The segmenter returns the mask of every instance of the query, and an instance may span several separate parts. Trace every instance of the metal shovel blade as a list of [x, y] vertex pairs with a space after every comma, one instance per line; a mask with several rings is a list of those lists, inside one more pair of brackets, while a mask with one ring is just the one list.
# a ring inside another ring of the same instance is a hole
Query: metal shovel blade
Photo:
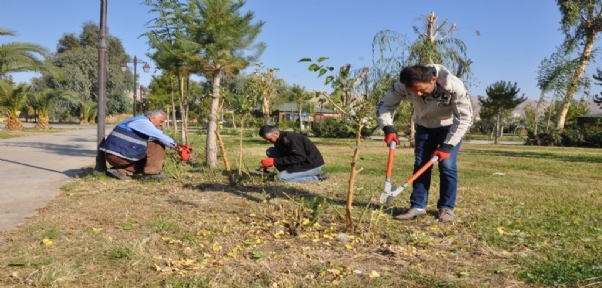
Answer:
[[406, 184], [403, 185], [397, 188], [395, 185], [391, 185], [391, 190], [383, 192], [380, 197], [380, 202], [381, 204], [390, 205], [396, 196], [402, 192], [407, 186]]
[[397, 189], [395, 185], [390, 183], [391, 182], [385, 182], [385, 187], [384, 191], [380, 196], [380, 204], [384, 204], [391, 195], [391, 191], [395, 190]]

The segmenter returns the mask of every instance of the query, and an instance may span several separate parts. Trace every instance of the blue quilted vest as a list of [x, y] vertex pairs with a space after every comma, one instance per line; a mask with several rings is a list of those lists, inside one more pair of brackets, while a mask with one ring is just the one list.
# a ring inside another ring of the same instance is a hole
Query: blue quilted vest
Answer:
[[126, 125], [134, 120], [147, 119], [143, 114], [138, 116], [132, 117], [125, 120], [118, 124], [101, 145], [99, 150], [133, 161], [137, 161], [143, 158], [146, 154], [149, 136], [146, 135], [133, 130]]

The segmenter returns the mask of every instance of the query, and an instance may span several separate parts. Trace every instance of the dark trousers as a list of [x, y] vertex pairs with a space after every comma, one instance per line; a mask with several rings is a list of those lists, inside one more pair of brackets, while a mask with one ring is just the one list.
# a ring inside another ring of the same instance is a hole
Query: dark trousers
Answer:
[[[457, 156], [461, 145], [461, 141], [451, 150], [450, 157], [438, 163], [440, 183], [439, 199], [437, 203], [437, 209], [446, 208], [453, 209], [455, 205], [458, 181]], [[445, 140], [450, 130], [451, 126], [447, 126], [436, 128], [426, 128], [421, 126], [417, 126], [415, 137], [415, 154], [414, 173], [430, 160], [432, 154]], [[431, 181], [432, 166], [413, 182], [413, 191], [410, 198], [411, 207], [418, 208], [426, 208]]]
[[113, 154], [105, 153], [106, 159], [109, 164], [123, 174], [130, 176], [134, 174], [145, 174], [149, 175], [154, 174], [159, 174], [162, 170], [165, 152], [165, 146], [157, 142], [149, 141], [145, 157], [138, 161], [134, 161], [122, 158]]

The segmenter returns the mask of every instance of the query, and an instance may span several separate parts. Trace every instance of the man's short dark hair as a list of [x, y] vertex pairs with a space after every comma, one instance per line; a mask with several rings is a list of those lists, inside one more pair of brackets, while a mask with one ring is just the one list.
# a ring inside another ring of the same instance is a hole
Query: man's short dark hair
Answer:
[[399, 80], [407, 87], [412, 87], [417, 82], [423, 82], [425, 83], [430, 82], [433, 76], [436, 76], [428, 67], [420, 65], [413, 65], [415, 66], [406, 67], [400, 72], [400, 76]]
[[272, 134], [280, 131], [277, 127], [269, 125], [264, 125], [266, 126], [261, 127], [259, 131], [259, 133], [260, 137], [264, 137], [264, 136]]

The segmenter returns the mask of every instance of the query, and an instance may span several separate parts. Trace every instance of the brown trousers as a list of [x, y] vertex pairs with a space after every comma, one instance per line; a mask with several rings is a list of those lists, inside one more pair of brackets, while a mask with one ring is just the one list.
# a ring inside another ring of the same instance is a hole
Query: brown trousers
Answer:
[[156, 142], [149, 141], [145, 157], [138, 161], [128, 160], [112, 154], [105, 153], [106, 159], [109, 164], [123, 174], [130, 176], [134, 174], [159, 174], [162, 170], [165, 152], [165, 146]]

